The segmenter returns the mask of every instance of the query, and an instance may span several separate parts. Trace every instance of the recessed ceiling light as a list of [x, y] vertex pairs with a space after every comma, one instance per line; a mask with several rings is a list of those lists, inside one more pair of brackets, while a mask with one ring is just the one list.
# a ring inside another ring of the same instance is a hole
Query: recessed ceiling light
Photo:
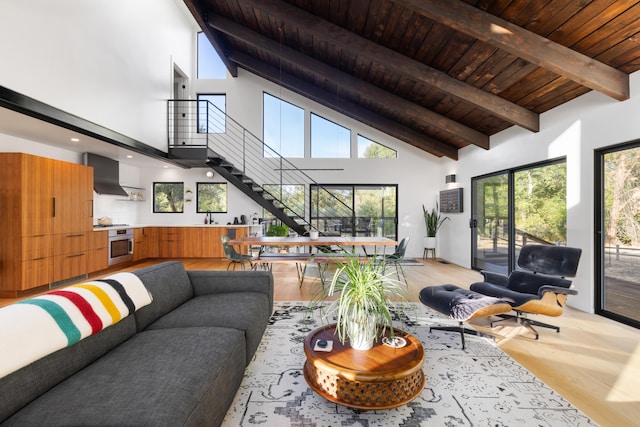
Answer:
[[78, 138], [74, 138], [76, 137], [69, 139], [73, 142], [78, 142], [81, 140]]
[[126, 158], [131, 159], [134, 157], [131, 155], [126, 155]]

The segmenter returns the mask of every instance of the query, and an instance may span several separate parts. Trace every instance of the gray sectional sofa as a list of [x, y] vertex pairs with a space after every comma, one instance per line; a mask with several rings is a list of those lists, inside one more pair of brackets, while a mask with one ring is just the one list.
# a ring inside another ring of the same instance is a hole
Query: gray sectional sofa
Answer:
[[128, 426], [215, 426], [220, 424], [241, 382], [244, 372], [259, 344], [273, 309], [273, 279], [270, 272], [186, 271], [180, 262], [166, 262], [134, 272], [152, 295], [154, 301], [115, 324], [70, 346], [49, 355], [0, 379], [0, 424], [10, 426], [67, 426], [71, 425]]

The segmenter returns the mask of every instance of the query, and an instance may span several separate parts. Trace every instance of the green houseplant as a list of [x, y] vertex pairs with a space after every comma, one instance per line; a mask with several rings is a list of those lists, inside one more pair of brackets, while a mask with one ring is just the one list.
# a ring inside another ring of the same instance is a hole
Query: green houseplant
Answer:
[[436, 202], [436, 206], [430, 211], [426, 210], [425, 206], [422, 204], [425, 224], [427, 233], [426, 236], [435, 238], [438, 230], [446, 220], [449, 220], [449, 217], [443, 217], [439, 214], [438, 209], [438, 205]]
[[[289, 235], [289, 227], [283, 224], [281, 225], [274, 224], [270, 224], [266, 232], [266, 236], [271, 237], [285, 237]], [[289, 249], [285, 246], [281, 246], [276, 249], [278, 253], [287, 253]]]
[[438, 205], [436, 202], [436, 206], [429, 211], [422, 204], [424, 218], [426, 229], [426, 236], [424, 239], [424, 248], [432, 248], [435, 250], [437, 242], [436, 237], [437, 232], [444, 222], [450, 218], [444, 217], [439, 214], [438, 209]]
[[370, 257], [365, 260], [353, 253], [343, 250], [343, 258], [340, 262], [328, 289], [323, 289], [321, 300], [325, 300], [337, 295], [327, 306], [325, 317], [332, 315], [336, 317], [336, 330], [339, 340], [344, 344], [348, 339], [353, 349], [368, 350], [373, 346], [373, 342], [384, 334], [388, 328], [393, 336], [393, 319], [392, 312], [398, 302], [405, 300], [404, 292], [406, 288], [405, 284], [393, 279], [386, 274], [384, 261], [378, 261], [378, 257]]
[[270, 224], [266, 232], [266, 236], [275, 237], [285, 237], [289, 235], [289, 226], [285, 225]]

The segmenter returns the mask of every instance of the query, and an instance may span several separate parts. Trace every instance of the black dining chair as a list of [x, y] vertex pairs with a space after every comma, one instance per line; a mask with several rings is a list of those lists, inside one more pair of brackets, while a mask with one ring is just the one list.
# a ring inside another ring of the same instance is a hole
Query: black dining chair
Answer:
[[236, 266], [240, 265], [242, 270], [245, 270], [245, 264], [248, 263], [251, 269], [255, 269], [255, 265], [252, 263], [255, 259], [253, 256], [244, 254], [238, 253], [232, 245], [228, 244], [229, 240], [230, 240], [229, 236], [222, 236], [221, 240], [223, 247], [225, 257], [230, 261], [227, 267], [227, 272], [233, 264], [233, 270], [235, 270]]
[[384, 263], [385, 267], [391, 265], [395, 267], [398, 280], [401, 280], [400, 276], [402, 276], [402, 280], [407, 284], [406, 276], [402, 266], [402, 262], [404, 261], [405, 257], [406, 250], [410, 239], [409, 237], [404, 237], [397, 246], [395, 251], [391, 254], [385, 255], [375, 255], [375, 262], [380, 263]]

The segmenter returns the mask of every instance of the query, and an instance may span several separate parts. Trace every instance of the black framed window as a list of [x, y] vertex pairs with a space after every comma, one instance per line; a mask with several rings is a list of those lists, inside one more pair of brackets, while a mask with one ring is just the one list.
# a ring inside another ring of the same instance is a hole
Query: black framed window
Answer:
[[227, 189], [227, 183], [223, 182], [221, 183], [199, 182], [196, 184], [197, 188], [197, 213], [226, 213], [228, 208], [227, 202], [228, 198]]
[[153, 213], [184, 213], [184, 182], [154, 182], [153, 187]]
[[329, 185], [311, 185], [311, 224], [321, 232], [326, 235], [361, 236], [382, 236], [397, 240], [397, 224], [398, 186], [394, 184], [347, 185], [341, 184], [333, 184]]

